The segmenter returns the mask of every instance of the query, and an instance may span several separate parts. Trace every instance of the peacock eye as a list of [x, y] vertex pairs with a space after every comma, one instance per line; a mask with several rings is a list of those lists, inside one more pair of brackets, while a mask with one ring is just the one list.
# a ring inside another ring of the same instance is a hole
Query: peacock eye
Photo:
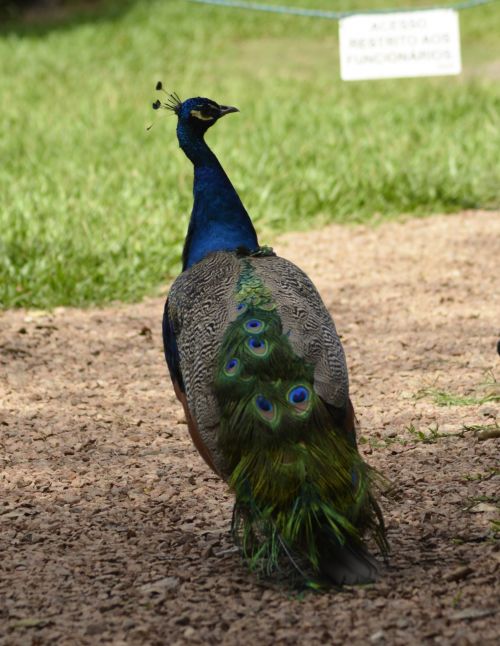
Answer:
[[253, 337], [247, 340], [247, 346], [252, 354], [259, 356], [263, 356], [267, 354], [268, 344], [265, 340]]
[[236, 358], [231, 358], [226, 364], [224, 368], [224, 373], [228, 376], [232, 376], [236, 375], [239, 369], [240, 363], [238, 359]]
[[274, 404], [271, 401], [261, 394], [260, 394], [255, 397], [255, 405], [259, 414], [265, 421], [272, 422], [276, 416], [276, 412]]
[[271, 412], [273, 409], [273, 404], [267, 399], [263, 396], [259, 394], [256, 398], [256, 403], [258, 408], [263, 412]]
[[206, 116], [210, 116], [214, 118], [220, 115], [220, 109], [219, 107], [215, 105], [210, 103], [211, 104], [204, 105], [201, 110], [204, 115]]
[[249, 319], [245, 324], [245, 329], [250, 332], [255, 333], [259, 333], [263, 331], [264, 327], [264, 323], [261, 321], [257, 319]]
[[305, 412], [308, 408], [310, 403], [310, 398], [311, 394], [309, 389], [302, 385], [291, 388], [288, 392], [287, 398], [289, 403], [293, 406], [297, 413], [301, 413]]
[[247, 304], [242, 302], [238, 304], [236, 309], [237, 309], [238, 312], [241, 313], [245, 312], [247, 309]]
[[309, 394], [307, 389], [302, 386], [294, 388], [290, 391], [289, 396], [289, 402], [296, 404], [301, 403], [307, 400]]

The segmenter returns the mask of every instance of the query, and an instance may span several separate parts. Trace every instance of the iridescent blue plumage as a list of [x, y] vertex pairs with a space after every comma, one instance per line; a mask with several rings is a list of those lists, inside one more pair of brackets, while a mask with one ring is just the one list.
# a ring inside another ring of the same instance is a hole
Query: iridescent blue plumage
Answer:
[[183, 253], [183, 270], [187, 269], [210, 253], [217, 251], [233, 251], [240, 247], [252, 250], [258, 247], [257, 236], [251, 220], [231, 182], [214, 154], [204, 140], [205, 132], [222, 116], [238, 110], [229, 106], [221, 106], [208, 99], [199, 97], [186, 100], [180, 107], [178, 114], [177, 136], [181, 148], [194, 165], [194, 203]]

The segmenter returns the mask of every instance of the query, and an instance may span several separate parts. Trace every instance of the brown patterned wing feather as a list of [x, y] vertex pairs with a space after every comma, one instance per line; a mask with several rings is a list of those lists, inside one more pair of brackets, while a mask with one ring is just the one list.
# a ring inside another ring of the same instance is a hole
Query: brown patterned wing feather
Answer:
[[344, 351], [331, 316], [312, 282], [304, 272], [288, 260], [278, 257], [267, 257], [252, 260], [257, 273], [265, 284], [272, 290], [285, 331], [296, 354], [314, 366], [314, 389], [328, 403], [343, 410], [347, 405], [349, 394], [349, 385], [347, 368]]
[[[242, 260], [232, 253], [219, 252], [209, 256], [180, 275], [173, 284], [168, 299], [169, 316], [172, 321], [180, 359], [180, 364], [186, 395], [179, 398], [183, 404], [193, 440], [201, 454], [215, 472], [228, 475], [217, 447], [217, 436], [220, 414], [214, 390], [215, 373], [217, 358], [227, 327], [237, 316], [235, 294], [242, 267]], [[244, 260], [251, 263], [256, 274], [271, 291], [286, 334], [296, 354], [314, 366], [314, 389], [325, 401], [345, 413], [345, 427], [353, 425], [353, 415], [349, 400], [349, 388], [345, 356], [332, 319], [316, 289], [305, 273], [287, 260], [274, 256], [248, 257]]]

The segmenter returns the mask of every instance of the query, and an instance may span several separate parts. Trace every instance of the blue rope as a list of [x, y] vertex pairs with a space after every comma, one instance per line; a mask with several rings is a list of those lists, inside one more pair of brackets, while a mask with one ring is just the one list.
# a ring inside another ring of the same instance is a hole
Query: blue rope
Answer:
[[498, 0], [465, 0], [448, 5], [442, 5], [427, 7], [397, 8], [392, 8], [369, 10], [345, 11], [331, 11], [263, 4], [248, 2], [241, 0], [189, 0], [190, 2], [234, 8], [243, 9], [254, 11], [274, 13], [310, 17], [334, 20], [339, 20], [345, 17], [362, 14], [379, 14], [401, 12], [410, 12], [441, 9], [449, 9], [462, 10], [492, 3]]

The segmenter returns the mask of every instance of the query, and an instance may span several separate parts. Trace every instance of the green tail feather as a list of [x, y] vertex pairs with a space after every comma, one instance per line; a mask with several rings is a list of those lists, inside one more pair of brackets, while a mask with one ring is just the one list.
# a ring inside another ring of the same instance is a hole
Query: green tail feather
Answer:
[[[364, 551], [362, 537], [365, 530], [370, 530], [384, 553], [387, 547], [382, 517], [373, 495], [377, 476], [364, 462], [341, 428], [336, 428], [330, 412], [313, 387], [313, 368], [294, 353], [269, 292], [258, 278], [253, 276], [249, 262], [239, 281], [237, 295], [237, 318], [229, 325], [220, 351], [215, 384], [221, 415], [218, 445], [228, 468], [228, 482], [236, 497], [233, 525], [234, 535], [251, 567], [265, 574], [293, 569], [301, 580], [310, 581], [324, 572], [335, 581], [335, 564], [330, 563], [329, 554], [337, 554], [336, 559], [359, 564], [359, 572], [370, 570], [362, 564], [369, 559]], [[349, 576], [339, 573], [339, 580], [349, 582]], [[359, 574], [358, 580], [370, 578]]]

